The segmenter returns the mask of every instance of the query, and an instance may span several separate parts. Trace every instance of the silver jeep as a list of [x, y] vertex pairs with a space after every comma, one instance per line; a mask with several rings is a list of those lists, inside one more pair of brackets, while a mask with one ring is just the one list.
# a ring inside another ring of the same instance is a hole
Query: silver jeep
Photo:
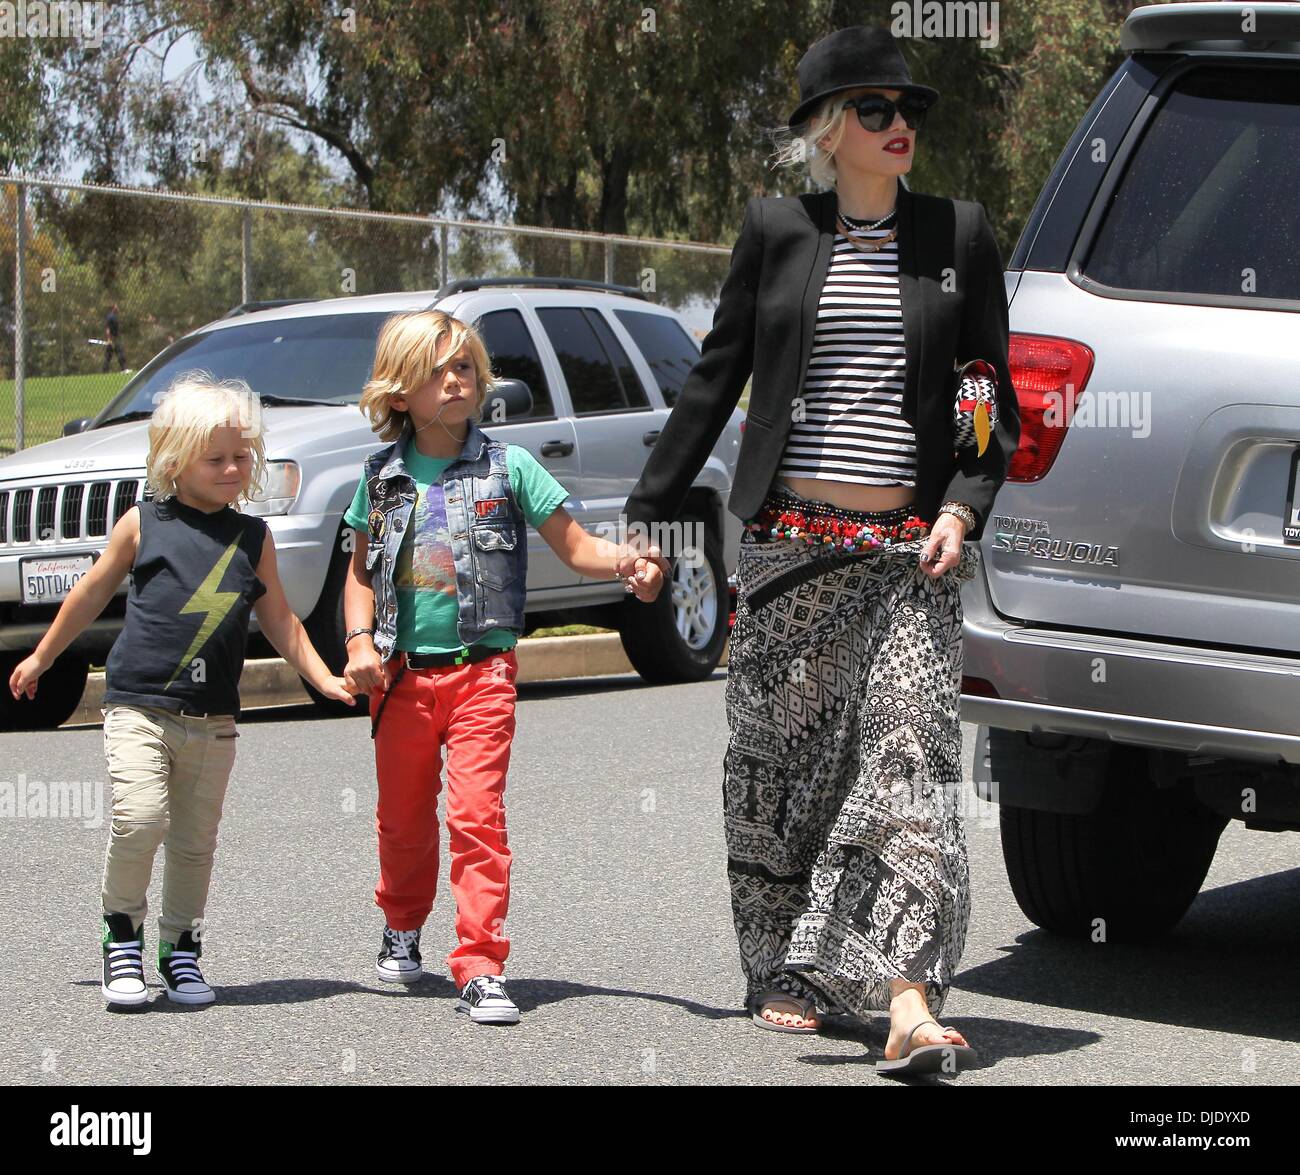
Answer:
[[1271, 832], [1300, 829], [1300, 392], [1300, 5], [1176, 4], [1136, 8], [1122, 27], [1126, 58], [1086, 114], [1055, 166], [1009, 262], [1011, 365], [1022, 416], [1022, 442], [982, 538], [982, 574], [965, 586], [964, 718], [979, 724], [976, 789], [999, 802], [1004, 856], [1013, 893], [1031, 921], [1060, 933], [1135, 940], [1159, 934], [1179, 921], [1198, 893], [1228, 819]]
[[[673, 311], [649, 303], [634, 289], [566, 279], [496, 279], [454, 281], [440, 290], [311, 301], [232, 313], [179, 339], [139, 371], [95, 419], [71, 422], [66, 437], [0, 459], [0, 669], [5, 679], [44, 633], [71, 585], [104, 547], [113, 524], [141, 496], [147, 447], [147, 422], [156, 398], [178, 373], [195, 368], [247, 380], [264, 403], [269, 480], [263, 499], [246, 508], [265, 516], [275, 536], [280, 572], [291, 605], [327, 662], [338, 669], [344, 662], [341, 592], [347, 559], [341, 518], [355, 490], [364, 457], [381, 445], [357, 407], [382, 322], [393, 313], [435, 307], [478, 325], [503, 386], [482, 420], [488, 434], [526, 448], [571, 492], [564, 505], [589, 532], [610, 534], [700, 349]], [[647, 680], [663, 682], [705, 678], [719, 662], [729, 631], [730, 579], [735, 569], [741, 522], [725, 509], [738, 453], [742, 413], [736, 410], [692, 488], [681, 513], [682, 535], [704, 539], [675, 559], [671, 579], [651, 606], [628, 598], [617, 581], [578, 577], [530, 530], [527, 610], [530, 630], [545, 622], [584, 622], [617, 629], [633, 667]], [[35, 701], [0, 697], [0, 729], [58, 726], [74, 711], [91, 663], [101, 663], [124, 621], [125, 585], [103, 614], [43, 677]], [[254, 624], [249, 655], [275, 655]], [[317, 705], [347, 709], [317, 696]]]

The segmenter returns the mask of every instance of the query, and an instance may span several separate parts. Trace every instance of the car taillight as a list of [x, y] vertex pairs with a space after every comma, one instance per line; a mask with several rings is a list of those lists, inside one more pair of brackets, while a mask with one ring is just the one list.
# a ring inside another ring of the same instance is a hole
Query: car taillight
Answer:
[[1012, 332], [1009, 338], [1009, 363], [1021, 419], [1020, 441], [1010, 463], [1007, 476], [1009, 481], [1030, 482], [1041, 479], [1050, 469], [1062, 444], [1078, 398], [1082, 393], [1092, 369], [1095, 354], [1085, 344], [1069, 339]]

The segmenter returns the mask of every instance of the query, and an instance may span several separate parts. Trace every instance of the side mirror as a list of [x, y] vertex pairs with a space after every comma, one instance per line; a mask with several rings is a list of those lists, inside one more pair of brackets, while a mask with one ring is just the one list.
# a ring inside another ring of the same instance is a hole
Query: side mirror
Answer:
[[93, 418], [87, 417], [69, 421], [63, 426], [62, 435], [67, 436], [73, 435], [85, 431], [91, 423]]
[[489, 393], [484, 403], [482, 415], [483, 421], [489, 424], [513, 417], [525, 417], [531, 414], [533, 406], [533, 398], [529, 387], [526, 382], [518, 379], [506, 379], [499, 382], [495, 391]]

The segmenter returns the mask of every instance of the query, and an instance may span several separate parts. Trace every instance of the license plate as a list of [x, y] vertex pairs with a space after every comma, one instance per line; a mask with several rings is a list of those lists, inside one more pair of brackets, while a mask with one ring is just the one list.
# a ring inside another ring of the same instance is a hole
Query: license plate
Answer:
[[66, 598], [74, 584], [92, 568], [95, 556], [89, 553], [81, 555], [27, 558], [20, 561], [21, 604], [41, 604], [61, 601]]
[[1288, 490], [1283, 518], [1283, 538], [1286, 543], [1300, 544], [1300, 499], [1297, 495], [1297, 473], [1300, 468], [1300, 447], [1293, 452], [1291, 460]]

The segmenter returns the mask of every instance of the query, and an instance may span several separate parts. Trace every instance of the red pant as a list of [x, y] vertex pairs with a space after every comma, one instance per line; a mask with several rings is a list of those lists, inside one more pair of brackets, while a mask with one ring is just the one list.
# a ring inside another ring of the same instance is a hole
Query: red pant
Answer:
[[[448, 747], [447, 819], [451, 857], [450, 881], [455, 900], [458, 945], [446, 958], [458, 988], [479, 974], [502, 975], [510, 946], [503, 929], [508, 907], [511, 854], [506, 841], [504, 791], [515, 722], [517, 659], [512, 649], [484, 660], [455, 667], [404, 671], [391, 687], [375, 738], [378, 791], [377, 821], [380, 873], [375, 899], [393, 930], [420, 929], [431, 911], [436, 891], [439, 865], [438, 795], [441, 787], [441, 744]], [[372, 714], [384, 694], [377, 689], [370, 697]]]

